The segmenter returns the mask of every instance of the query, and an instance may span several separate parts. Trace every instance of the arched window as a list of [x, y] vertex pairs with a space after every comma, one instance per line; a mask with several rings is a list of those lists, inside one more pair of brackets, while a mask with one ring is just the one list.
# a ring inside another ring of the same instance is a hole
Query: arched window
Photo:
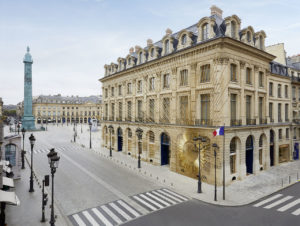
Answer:
[[236, 159], [237, 143], [237, 138], [233, 138], [230, 143], [230, 166], [231, 174], [236, 173]]
[[263, 147], [263, 135], [261, 135], [259, 141], [259, 146], [260, 148]]
[[187, 36], [188, 35], [184, 34], [181, 39], [181, 44], [184, 46], [186, 44], [187, 40]]
[[154, 57], [154, 48], [152, 48], [150, 53], [151, 57]]
[[9, 163], [13, 166], [16, 166], [16, 145], [14, 144], [7, 144], [5, 147], [5, 160], [11, 162]]
[[143, 63], [143, 53], [141, 51], [139, 54], [139, 62], [140, 64]]
[[150, 143], [154, 143], [155, 141], [155, 136], [153, 131], [149, 131], [149, 141]]
[[203, 25], [202, 28], [202, 41], [209, 39], [208, 38], [208, 24], [207, 23]]
[[231, 36], [232, 38], [236, 38], [236, 23], [233, 21], [231, 21]]
[[165, 54], [168, 54], [169, 52], [169, 40], [166, 40], [165, 43]]
[[251, 42], [251, 35], [250, 31], [247, 31], [247, 41], [250, 42]]

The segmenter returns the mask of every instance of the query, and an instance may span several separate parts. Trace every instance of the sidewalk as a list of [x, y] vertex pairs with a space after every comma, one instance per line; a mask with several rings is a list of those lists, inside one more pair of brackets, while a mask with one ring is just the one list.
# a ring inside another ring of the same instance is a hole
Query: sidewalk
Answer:
[[[113, 151], [113, 156], [111, 160], [124, 167], [131, 169], [138, 174], [142, 175], [160, 183], [164, 186], [169, 187], [190, 197], [209, 203], [227, 206], [236, 206], [245, 205], [278, 191], [295, 183], [300, 179], [300, 161], [285, 163], [265, 171], [260, 172], [256, 175], [251, 175], [241, 181], [236, 181], [226, 187], [226, 199], [222, 200], [222, 187], [217, 187], [218, 201], [214, 201], [214, 186], [202, 182], [202, 194], [197, 193], [197, 189], [198, 183], [196, 179], [190, 178], [171, 171], [167, 166], [155, 166], [149, 163], [141, 161], [141, 169], [137, 169], [137, 159], [120, 152]], [[105, 148], [101, 148], [101, 132], [92, 132], [92, 150], [105, 158], [109, 158], [109, 150]], [[78, 126], [77, 132], [79, 136], [76, 140], [77, 145], [88, 147], [89, 141], [89, 133], [85, 131], [89, 129], [83, 127], [83, 131], [82, 135]]]
[[[30, 166], [26, 161], [25, 169], [21, 170], [21, 179], [15, 180], [15, 191], [21, 203], [20, 206], [13, 206], [7, 205], [6, 210], [6, 221], [7, 225], [12, 226], [42, 226], [49, 225], [51, 208], [50, 210], [51, 200], [51, 193], [47, 191], [48, 195], [48, 202], [45, 208], [45, 214], [46, 222], [41, 223], [42, 211], [42, 190], [40, 186], [42, 185], [41, 180], [39, 176], [34, 177], [34, 192], [29, 192]], [[65, 220], [60, 213], [58, 209], [55, 204], [55, 215], [57, 216], [55, 224], [57, 226], [64, 226], [69, 225]], [[50, 191], [49, 186], [48, 189]]]

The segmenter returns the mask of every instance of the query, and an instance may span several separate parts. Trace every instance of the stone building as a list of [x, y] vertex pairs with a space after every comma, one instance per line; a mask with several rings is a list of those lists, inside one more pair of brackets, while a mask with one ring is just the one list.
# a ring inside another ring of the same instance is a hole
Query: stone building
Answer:
[[[76, 121], [78, 123], [88, 123], [90, 119], [95, 119], [100, 120], [101, 112], [101, 96], [92, 96], [86, 97], [72, 96], [68, 96], [64, 97], [59, 94], [57, 95], [41, 95], [33, 98], [33, 114], [38, 124], [47, 122], [50, 123], [68, 123]], [[22, 112], [22, 108], [23, 104], [21, 103], [17, 105], [20, 106], [18, 112]]]
[[[217, 176], [218, 184], [222, 183], [223, 146], [225, 150], [225, 164], [226, 184], [238, 179], [242, 179], [251, 174], [256, 174], [271, 167], [292, 159], [290, 131], [291, 127], [291, 95], [285, 96], [286, 86], [288, 94], [292, 88], [287, 66], [272, 61], [277, 57], [265, 51], [265, 43], [266, 35], [264, 31], [254, 31], [253, 26], [241, 27], [241, 19], [235, 15], [223, 18], [221, 9], [212, 5], [210, 16], [200, 19], [198, 23], [174, 33], [169, 29], [160, 41], [153, 43], [151, 39], [147, 40], [147, 46], [143, 48], [139, 46], [130, 49], [129, 54], [124, 58], [118, 58], [117, 62], [105, 66], [105, 76], [99, 80], [102, 84], [103, 103], [102, 146], [109, 148], [111, 139], [113, 150], [122, 152], [134, 157], [138, 157], [138, 146], [142, 151], [142, 160], [158, 165], [167, 165], [171, 170], [194, 178], [198, 177], [198, 151], [192, 139], [200, 135], [207, 138], [201, 149], [201, 170], [202, 180], [208, 183], [214, 183], [214, 152], [211, 144], [216, 143], [219, 147], [217, 154]], [[222, 136], [214, 137], [212, 132], [225, 124], [225, 138], [224, 147]], [[137, 128], [141, 128], [143, 132], [141, 142], [139, 142], [136, 133]], [[270, 83], [273, 83], [273, 92], [270, 96]], [[272, 101], [273, 106], [271, 113], [269, 107]]]

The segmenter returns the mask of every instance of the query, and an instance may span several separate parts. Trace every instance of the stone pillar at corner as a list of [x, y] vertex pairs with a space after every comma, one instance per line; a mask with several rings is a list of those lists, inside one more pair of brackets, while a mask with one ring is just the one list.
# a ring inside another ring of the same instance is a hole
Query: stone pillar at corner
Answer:
[[24, 57], [23, 64], [24, 62], [24, 114], [22, 120], [22, 127], [29, 131], [31, 130], [35, 130], [35, 121], [34, 117], [32, 113], [32, 64], [33, 62], [29, 47], [27, 47], [27, 52]]

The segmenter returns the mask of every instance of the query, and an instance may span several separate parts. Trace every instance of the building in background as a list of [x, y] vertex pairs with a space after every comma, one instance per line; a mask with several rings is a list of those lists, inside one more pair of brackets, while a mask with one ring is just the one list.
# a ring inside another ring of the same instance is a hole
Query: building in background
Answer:
[[[201, 135], [207, 139], [201, 150], [201, 174], [204, 181], [211, 184], [214, 180], [214, 151], [211, 144], [217, 143], [219, 147], [217, 154], [217, 176], [218, 184], [222, 184], [222, 153], [225, 146], [225, 162], [226, 184], [238, 179], [242, 179], [251, 174], [256, 174], [279, 164], [293, 160], [293, 138], [300, 140], [300, 134], [290, 133], [293, 129], [292, 112], [292, 79], [289, 66], [285, 65], [285, 53], [276, 58], [281, 62], [274, 61], [277, 55], [276, 51], [271, 54], [266, 51], [265, 42], [266, 35], [264, 31], [254, 31], [253, 26], [241, 27], [241, 19], [235, 15], [223, 18], [221, 9], [212, 5], [210, 16], [200, 19], [198, 23], [174, 33], [169, 29], [160, 41], [153, 43], [151, 39], [147, 40], [147, 46], [143, 48], [139, 46], [130, 49], [129, 54], [124, 58], [118, 58], [117, 62], [105, 66], [105, 76], [99, 80], [102, 84], [103, 103], [102, 146], [110, 148], [110, 135], [114, 151], [121, 151], [134, 157], [138, 157], [138, 146], [142, 149], [142, 160], [158, 165], [168, 165], [171, 170], [194, 178], [198, 176], [199, 163], [198, 154], [193, 138]], [[212, 132], [225, 124], [225, 141], [223, 146], [223, 136], [214, 137]], [[139, 127], [143, 130], [141, 146], [135, 133]]]
[[[76, 121], [78, 123], [88, 123], [91, 119], [95, 119], [100, 120], [101, 112], [101, 96], [92, 96], [86, 97], [72, 96], [68, 96], [64, 97], [59, 94], [57, 95], [41, 95], [33, 98], [33, 114], [35, 118], [37, 124], [44, 123], [68, 123]], [[22, 112], [23, 103], [18, 103], [18, 112]]]

